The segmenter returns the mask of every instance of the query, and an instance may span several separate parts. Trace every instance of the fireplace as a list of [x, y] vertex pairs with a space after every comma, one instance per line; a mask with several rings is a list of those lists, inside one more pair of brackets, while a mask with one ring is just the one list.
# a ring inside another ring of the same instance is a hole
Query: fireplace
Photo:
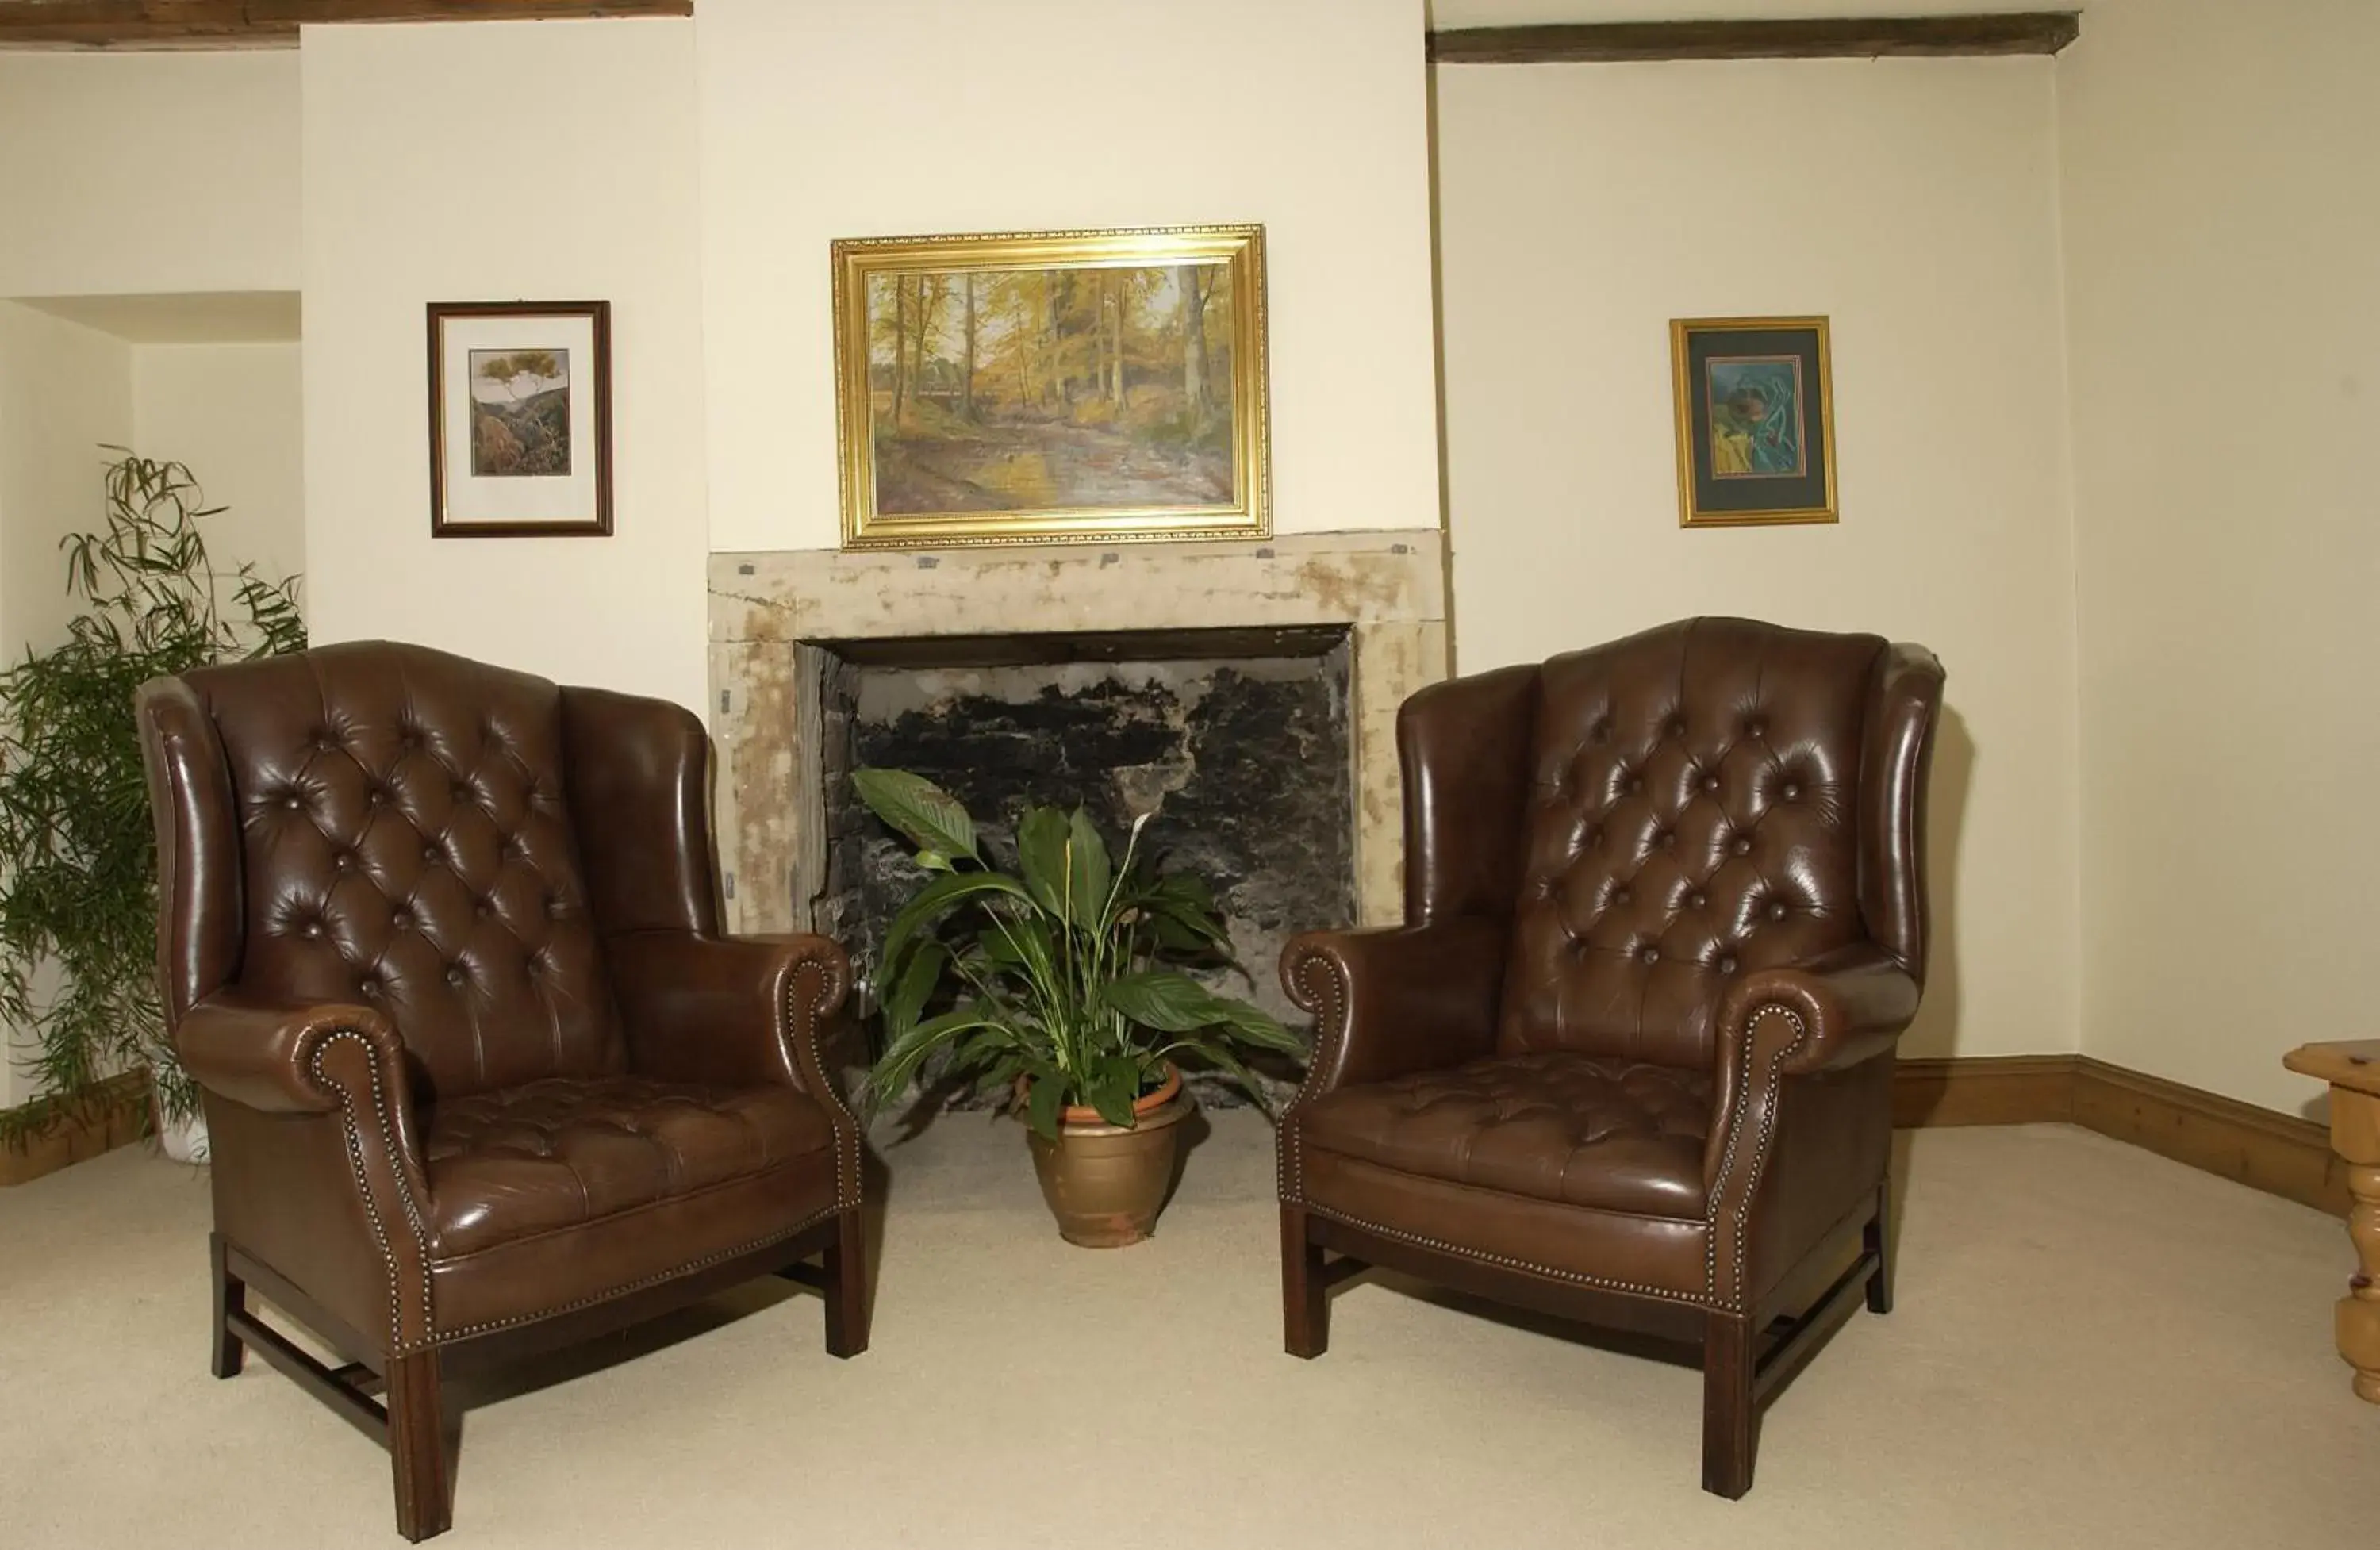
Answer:
[[1257, 1000], [1284, 1012], [1273, 969], [1281, 939], [1306, 927], [1392, 922], [1400, 912], [1400, 809], [1393, 730], [1397, 706], [1446, 672], [1443, 551], [1436, 532], [1305, 534], [1267, 542], [859, 552], [802, 551], [711, 557], [712, 724], [722, 759], [716, 799], [730, 929], [752, 933], [817, 928], [842, 940], [864, 973], [906, 861], [849, 794], [848, 770], [860, 762], [915, 769], [950, 787], [997, 836], [1007, 834], [1021, 799], [1086, 804], [1111, 834], [1151, 810], [1149, 837], [1215, 882]]

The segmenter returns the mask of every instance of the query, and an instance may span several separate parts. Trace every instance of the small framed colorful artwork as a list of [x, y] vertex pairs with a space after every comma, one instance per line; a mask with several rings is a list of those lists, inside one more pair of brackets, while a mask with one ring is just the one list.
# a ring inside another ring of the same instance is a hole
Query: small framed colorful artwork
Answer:
[[1689, 527], [1759, 524], [1828, 523], [1838, 520], [1828, 321], [1826, 317], [1674, 320], [1671, 337], [1682, 525]]

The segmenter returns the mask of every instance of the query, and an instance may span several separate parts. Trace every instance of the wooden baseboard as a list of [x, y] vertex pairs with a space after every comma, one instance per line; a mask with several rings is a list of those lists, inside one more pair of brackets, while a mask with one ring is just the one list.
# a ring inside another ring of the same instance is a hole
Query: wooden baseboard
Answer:
[[1898, 1062], [1894, 1090], [1894, 1123], [1898, 1128], [2070, 1122], [2076, 1056], [2069, 1055], [1906, 1060]]
[[2342, 1164], [2331, 1149], [2325, 1126], [2080, 1055], [1903, 1060], [1895, 1076], [1894, 1116], [1896, 1127], [2070, 1122], [2198, 1169], [2343, 1217], [2350, 1205]]
[[0, 1144], [0, 1188], [23, 1183], [140, 1139], [147, 1130], [151, 1091], [149, 1073], [138, 1069], [110, 1079], [86, 1112], [65, 1116], [44, 1132], [20, 1145]]

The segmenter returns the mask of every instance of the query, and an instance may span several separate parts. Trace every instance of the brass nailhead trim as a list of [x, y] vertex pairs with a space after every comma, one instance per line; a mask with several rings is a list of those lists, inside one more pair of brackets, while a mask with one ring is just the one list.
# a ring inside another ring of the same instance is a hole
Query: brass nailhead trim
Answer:
[[[1765, 1167], [1766, 1157], [1774, 1129], [1776, 1110], [1775, 1097], [1789, 1057], [1807, 1039], [1807, 1028], [1802, 1017], [1788, 1007], [1772, 1003], [1761, 1008], [1746, 1020], [1744, 1040], [1747, 1066], [1760, 1020], [1770, 1015], [1782, 1016], [1794, 1028], [1794, 1038], [1773, 1060], [1762, 1084], [1762, 1120], [1746, 1184], [1735, 1206], [1730, 1225], [1735, 1247], [1732, 1299], [1722, 1305], [1733, 1310], [1742, 1306], [1746, 1236], [1750, 1205]], [[1718, 1303], [1716, 1221], [1720, 1199], [1716, 1186], [1706, 1207], [1706, 1219], [1715, 1229], [1706, 1239], [1706, 1285], [1710, 1301]], [[1729, 1137], [1715, 1186], [1723, 1184], [1730, 1175], [1742, 1131], [1735, 1116], [1729, 1117]], [[1738, 1094], [1736, 1115], [1750, 1099], [1749, 1084]]]
[[[315, 1047], [310, 1065], [316, 1083], [339, 1091], [350, 1168], [389, 1277], [390, 1355], [412, 1353], [403, 1336], [399, 1270], [395, 1250], [373, 1196], [362, 1151], [360, 1129], [350, 1090], [328, 1078], [322, 1060], [331, 1045], [350, 1040], [364, 1049], [371, 1088], [374, 1116], [380, 1129], [401, 1205], [415, 1234], [417, 1245], [426, 1250], [428, 1236], [403, 1174], [402, 1157], [389, 1121], [376, 1049], [369, 1039], [352, 1030], [338, 1030], [327, 1035]], [[420, 1254], [423, 1295], [422, 1314], [425, 1327], [431, 1326], [431, 1285], [426, 1252]]]
[[1561, 1280], [1698, 1306], [1705, 1305], [1706, 1300], [1686, 1292], [1597, 1277], [1458, 1245], [1366, 1221], [1328, 1207], [1308, 1205], [1302, 1207], [1306, 1211], [1382, 1237], [1477, 1262], [1490, 1264]]
[[836, 1214], [839, 1207], [831, 1206], [815, 1213], [789, 1228], [581, 1299], [538, 1311], [436, 1332], [436, 1343], [444, 1343], [525, 1323], [540, 1321], [612, 1300], [757, 1251], [773, 1242], [795, 1236]]

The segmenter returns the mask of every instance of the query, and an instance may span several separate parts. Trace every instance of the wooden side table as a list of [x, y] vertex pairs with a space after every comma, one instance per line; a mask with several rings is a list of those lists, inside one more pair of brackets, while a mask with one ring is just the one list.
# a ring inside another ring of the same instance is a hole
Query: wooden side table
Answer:
[[2353, 1202], [2347, 1224], [2362, 1265], [2350, 1282], [2350, 1293], [2336, 1305], [2336, 1339], [2341, 1357], [2354, 1368], [2353, 1391], [2363, 1399], [2380, 1405], [2380, 1040], [2306, 1044], [2283, 1058], [2287, 1069], [2329, 1083], [2331, 1140], [2335, 1152], [2347, 1165], [2347, 1182]]

